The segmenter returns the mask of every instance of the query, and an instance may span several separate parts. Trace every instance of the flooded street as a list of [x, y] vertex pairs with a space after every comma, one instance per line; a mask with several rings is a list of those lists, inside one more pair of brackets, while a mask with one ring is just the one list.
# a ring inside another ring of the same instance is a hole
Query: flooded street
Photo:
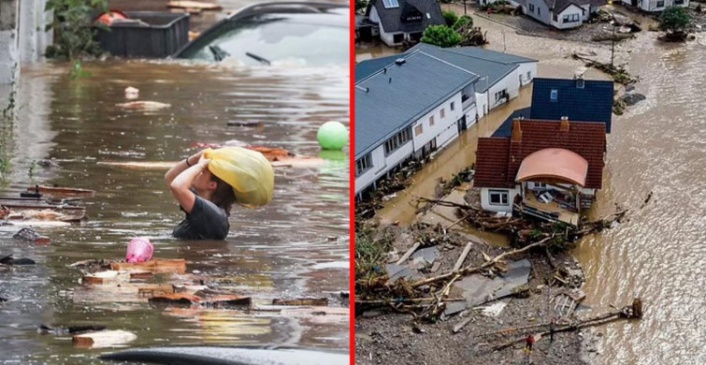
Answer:
[[[706, 34], [697, 34], [697, 39], [684, 45], [664, 44], [656, 40], [658, 33], [642, 32], [635, 39], [616, 46], [616, 63], [628, 63], [628, 71], [640, 78], [635, 91], [647, 95], [647, 100], [629, 108], [623, 116], [613, 116], [613, 132], [608, 137], [607, 163], [604, 175], [604, 187], [592, 212], [593, 217], [603, 217], [613, 212], [616, 203], [630, 210], [629, 221], [615, 228], [585, 238], [574, 252], [586, 271], [586, 304], [599, 312], [630, 302], [634, 296], [642, 297], [645, 306], [645, 317], [637, 322], [619, 322], [596, 328], [602, 334], [600, 355], [592, 362], [599, 364], [701, 364], [706, 362], [706, 348], [702, 345], [706, 339], [706, 299], [702, 289], [706, 284], [703, 261], [706, 257], [706, 188], [706, 142], [702, 136], [706, 128], [703, 86], [706, 81], [702, 66], [706, 61]], [[586, 44], [517, 35], [514, 30], [475, 16], [475, 24], [482, 26], [490, 41], [487, 48], [539, 59], [538, 72], [540, 76], [570, 78], [582, 64], [564, 57], [575, 51], [583, 53], [595, 52], [600, 60], [610, 61], [610, 45]], [[387, 222], [398, 220], [407, 225], [414, 217], [413, 207], [408, 207], [411, 195], [430, 196], [436, 177], [448, 177], [473, 161], [474, 146], [465, 140], [490, 133], [474, 131], [474, 127], [448, 149], [453, 158], [444, 155], [436, 161], [448, 161], [448, 169], [435, 161], [415, 176], [415, 182], [430, 180], [413, 188], [414, 192], [399, 193], [379, 215]], [[585, 78], [606, 79], [605, 75], [589, 69]], [[646, 206], [641, 206], [651, 191], [653, 196]]]
[[[84, 63], [91, 77], [71, 81], [66, 64], [50, 63], [23, 70], [17, 98], [17, 122], [8, 146], [12, 157], [11, 171], [1, 195], [14, 195], [31, 184], [43, 184], [95, 189], [96, 196], [85, 201], [88, 221], [81, 226], [36, 229], [53, 240], [50, 245], [40, 246], [12, 239], [18, 227], [0, 227], [0, 255], [32, 258], [37, 264], [0, 272], [0, 296], [9, 300], [0, 304], [0, 363], [96, 364], [96, 355], [116, 349], [80, 349], [72, 347], [71, 336], [37, 334], [38, 325], [101, 325], [135, 333], [138, 338], [127, 347], [209, 344], [216, 345], [285, 345], [348, 350], [349, 324], [348, 316], [304, 317], [230, 309], [163, 307], [138, 302], [118, 303], [111, 298], [79, 297], [81, 272], [66, 265], [83, 259], [123, 259], [129, 239], [147, 235], [155, 245], [156, 259], [186, 258], [187, 274], [222, 282], [253, 298], [253, 304], [271, 304], [273, 298], [327, 297], [333, 307], [348, 306], [339, 294], [349, 288], [349, 185], [348, 148], [341, 152], [322, 152], [315, 138], [319, 125], [333, 119], [349, 125], [348, 65], [323, 69], [283, 67], [236, 68], [144, 61]], [[321, 166], [301, 168], [275, 167], [275, 192], [272, 204], [258, 209], [234, 208], [230, 218], [230, 234], [226, 241], [180, 241], [171, 237], [172, 228], [184, 218], [163, 182], [164, 168], [130, 170], [99, 163], [104, 162], [151, 162], [178, 161], [196, 150], [194, 143], [233, 143], [285, 148], [298, 155], [321, 157], [326, 161]], [[124, 89], [129, 86], [140, 88], [140, 99], [172, 104], [170, 108], [147, 112], [120, 109], [114, 104], [125, 102]], [[232, 122], [259, 122], [250, 127], [227, 126]], [[37, 161], [51, 158], [57, 166], [41, 167]]]

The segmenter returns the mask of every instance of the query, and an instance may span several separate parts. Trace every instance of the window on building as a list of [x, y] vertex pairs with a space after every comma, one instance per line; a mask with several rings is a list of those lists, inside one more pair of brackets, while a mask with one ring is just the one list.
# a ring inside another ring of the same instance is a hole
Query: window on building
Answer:
[[502, 205], [507, 206], [508, 204], [508, 191], [504, 190], [489, 190], [489, 199], [490, 205]]
[[442, 108], [440, 111], [440, 117], [441, 119], [445, 118], [445, 108]]
[[556, 21], [554, 22], [558, 21], [558, 17], [557, 14], [553, 14], [553, 21]]
[[527, 77], [528, 81], [531, 80], [531, 71], [528, 71], [527, 73]]
[[364, 173], [368, 170], [373, 167], [372, 165], [372, 161], [371, 154], [369, 153], [360, 159], [356, 161], [356, 176], [358, 176]]
[[395, 135], [391, 138], [386, 141], [384, 146], [385, 156], [389, 155], [398, 149], [411, 139], [411, 128], [406, 128]]
[[393, 43], [398, 44], [398, 43], [402, 43], [404, 40], [404, 34], [402, 33], [398, 33], [393, 35]]
[[451, 102], [450, 105], [450, 110], [453, 111], [455, 110], [455, 102]]
[[529, 8], [530, 12], [534, 12], [534, 4], [529, 4]]
[[432, 126], [435, 124], [434, 117], [435, 116], [430, 116], [429, 119], [429, 125]]
[[570, 15], [565, 15], [563, 18], [563, 23], [565, 23], [578, 22], [580, 19], [580, 15], [578, 14], [568, 14]]
[[553, 102], [557, 102], [558, 100], [558, 90], [556, 89], [552, 89], [550, 93], [550, 101]]
[[420, 124], [415, 127], [415, 136], [418, 136], [422, 134], [423, 132], [423, 126]]
[[664, 7], [665, 3], [665, 1], [657, 1], [657, 5], [656, 3], [657, 8], [659, 8]]
[[685, 3], [684, 0], [675, 0], [674, 3], [676, 5], [683, 5]]
[[537, 15], [541, 15], [541, 8], [537, 7]]

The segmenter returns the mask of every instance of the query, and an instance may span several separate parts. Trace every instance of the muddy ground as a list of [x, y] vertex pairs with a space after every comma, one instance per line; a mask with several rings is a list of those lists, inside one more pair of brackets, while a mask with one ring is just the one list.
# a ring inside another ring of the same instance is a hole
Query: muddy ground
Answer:
[[[551, 267], [544, 249], [515, 256], [512, 260], [528, 259], [532, 265], [529, 283], [530, 292], [527, 298], [510, 297], [482, 304], [486, 306], [499, 302], [508, 304], [497, 317], [483, 314], [481, 310], [474, 308], [432, 324], [415, 318], [412, 314], [401, 313], [390, 307], [376, 307], [356, 304], [356, 363], [364, 365], [371, 364], [491, 364], [528, 364], [527, 353], [523, 350], [524, 341], [502, 350], [492, 351], [493, 347], [512, 339], [521, 338], [548, 328], [542, 327], [524, 331], [514, 331], [505, 335], [484, 335], [498, 330], [549, 322], [554, 314], [549, 298], [572, 286], [580, 286], [583, 278], [574, 278], [573, 285], [547, 285], [556, 271]], [[467, 242], [474, 242], [471, 251], [462, 266], [476, 266], [485, 262], [483, 253], [493, 257], [509, 249], [492, 245], [476, 237], [458, 232], [448, 232], [448, 238], [439, 244], [441, 266], [433, 273], [425, 273], [425, 277], [435, 276], [451, 271]], [[581, 343], [585, 335], [578, 332], [556, 333], [552, 342], [547, 336], [536, 342], [532, 357], [535, 364], [586, 364], [586, 355], [581, 353]], [[421, 230], [413, 228], [392, 227], [379, 228], [378, 232], [389, 232], [394, 238], [393, 245], [399, 256], [412, 247]], [[564, 251], [552, 255], [554, 264], [575, 270], [580, 269], [573, 257]], [[472, 321], [455, 334], [451, 333], [454, 327], [468, 318]], [[597, 353], [592, 341], [586, 341], [586, 353]], [[460, 293], [453, 289], [448, 296], [452, 299], [460, 297]], [[366, 299], [358, 293], [357, 301]]]

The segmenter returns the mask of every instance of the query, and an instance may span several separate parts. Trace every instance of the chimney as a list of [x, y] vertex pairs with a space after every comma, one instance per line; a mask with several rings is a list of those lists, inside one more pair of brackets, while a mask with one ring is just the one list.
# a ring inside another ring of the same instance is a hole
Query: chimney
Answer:
[[563, 116], [561, 118], [560, 127], [560, 131], [563, 132], [568, 132], [570, 129], [570, 124], [568, 118], [569, 117]]
[[513, 122], [511, 138], [511, 142], [521, 143], [522, 139], [522, 135], [521, 124], [520, 119], [514, 119]]

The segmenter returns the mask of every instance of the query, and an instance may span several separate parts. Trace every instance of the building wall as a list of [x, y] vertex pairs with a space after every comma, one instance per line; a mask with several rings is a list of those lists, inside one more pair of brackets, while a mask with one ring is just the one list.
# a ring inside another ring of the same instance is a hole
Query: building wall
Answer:
[[[481, 188], [481, 207], [483, 210], [495, 212], [504, 212], [511, 213], [513, 209], [512, 205], [515, 197], [520, 194], [520, 186], [516, 186], [514, 189], [502, 188]], [[504, 191], [508, 193], [508, 205], [490, 205], [490, 190], [497, 191]]]
[[689, 5], [689, 0], [684, 0], [683, 4], [676, 5], [674, 0], [664, 0], [664, 6], [659, 6], [659, 0], [638, 0], [638, 7], [644, 11], [649, 12], [661, 12], [666, 8], [671, 6], [688, 7]]
[[[463, 117], [461, 98], [461, 92], [459, 91], [450, 98], [437, 106], [431, 111], [424, 115], [413, 124], [412, 129], [412, 135], [414, 143], [414, 152], [418, 152], [422, 150], [424, 146], [432, 140], [436, 138], [437, 148], [443, 147], [458, 136], [458, 132], [456, 126], [456, 121]], [[422, 125], [422, 134], [416, 135], [416, 127]], [[431, 127], [429, 119], [433, 115], [435, 124]], [[440, 115], [441, 108], [445, 110], [445, 117], [442, 119]], [[450, 110], [450, 105], [453, 101], [455, 107], [453, 111]]]
[[6, 85], [11, 84], [19, 77], [20, 63], [31, 63], [40, 60], [47, 46], [52, 43], [52, 32], [45, 31], [47, 24], [51, 23], [53, 15], [49, 12], [45, 12], [46, 0], [0, 0], [0, 85]]
[[[570, 29], [578, 27], [583, 24], [584, 19], [588, 19], [589, 13], [588, 5], [584, 8], [576, 6], [572, 4], [563, 11], [557, 15], [557, 20], [555, 21], [552, 19], [551, 25], [559, 29]], [[564, 17], [573, 15], [577, 16], [577, 21], [564, 23]]]
[[[545, 24], [550, 25], [551, 23], [551, 14], [548, 7], [544, 1], [545, 0], [527, 0], [526, 4], [523, 10], [525, 14]], [[532, 11], [530, 11], [530, 5], [531, 3], [534, 7]]]
[[[520, 87], [530, 84], [537, 74], [537, 62], [527, 62], [525, 63], [521, 63], [516, 71], [520, 75], [522, 75], [521, 84], [520, 82]], [[529, 71], [529, 79], [527, 76]]]
[[491, 110], [498, 106], [502, 105], [506, 102], [504, 99], [496, 100], [495, 94], [503, 90], [507, 90], [511, 100], [519, 95], [519, 90], [520, 86], [519, 81], [519, 73], [516, 71], [519, 69], [515, 69], [498, 82], [491, 86], [487, 94], [490, 111]]
[[414, 143], [410, 140], [389, 155], [385, 157], [384, 147], [384, 143], [374, 149], [371, 153], [372, 167], [362, 174], [356, 177], [355, 182], [355, 193], [357, 194], [385, 175], [391, 170], [413, 155], [414, 149]]

